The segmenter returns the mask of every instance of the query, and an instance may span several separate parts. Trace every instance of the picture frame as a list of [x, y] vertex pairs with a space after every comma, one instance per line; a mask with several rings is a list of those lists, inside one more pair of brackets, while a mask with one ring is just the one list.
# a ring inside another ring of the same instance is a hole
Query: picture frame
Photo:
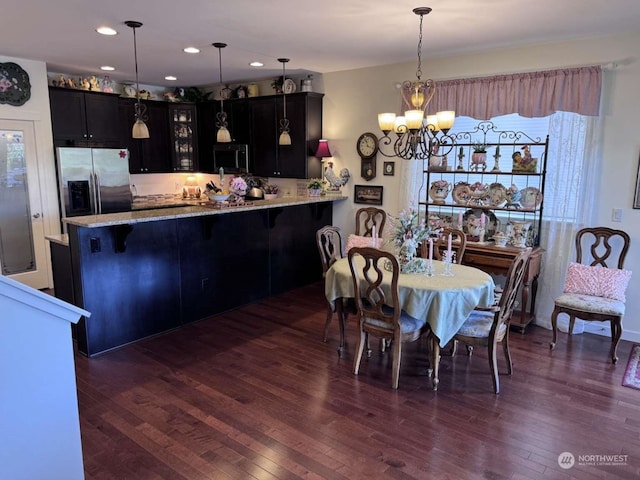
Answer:
[[354, 203], [362, 204], [375, 205], [381, 206], [383, 203], [383, 186], [354, 185]]
[[635, 190], [633, 205], [633, 209], [640, 209], [640, 160], [639, 158], [639, 162], [637, 174]]
[[383, 167], [383, 174], [386, 176], [394, 176], [395, 172], [395, 162], [391, 161], [385, 161]]

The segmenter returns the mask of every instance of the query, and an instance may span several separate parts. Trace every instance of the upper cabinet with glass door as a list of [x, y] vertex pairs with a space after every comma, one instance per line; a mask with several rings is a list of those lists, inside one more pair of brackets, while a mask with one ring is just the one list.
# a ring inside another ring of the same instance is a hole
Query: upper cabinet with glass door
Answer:
[[170, 106], [170, 112], [169, 116], [170, 120], [171, 151], [173, 171], [180, 172], [180, 171], [189, 172], [198, 170], [197, 157], [197, 139], [196, 108], [195, 104], [177, 104]]

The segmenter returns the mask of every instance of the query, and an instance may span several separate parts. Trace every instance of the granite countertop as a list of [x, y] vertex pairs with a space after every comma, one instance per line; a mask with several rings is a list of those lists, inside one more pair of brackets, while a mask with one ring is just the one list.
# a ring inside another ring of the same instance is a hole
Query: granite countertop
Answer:
[[53, 234], [51, 235], [47, 235], [46, 234], [45, 239], [50, 241], [51, 242], [59, 244], [64, 246], [68, 246], [69, 244], [68, 235], [66, 234]]
[[[108, 226], [140, 223], [163, 220], [223, 214], [272, 208], [307, 204], [340, 201], [349, 197], [332, 195], [317, 197], [284, 197], [273, 200], [259, 200], [248, 202], [244, 205], [234, 206], [224, 206], [220, 208], [215, 208], [213, 203], [205, 200], [191, 201], [188, 205], [175, 207], [161, 208], [157, 205], [151, 209], [135, 209], [129, 212], [81, 216], [64, 218], [63, 222], [85, 228], [94, 228]], [[167, 207], [166, 203], [161, 207]]]

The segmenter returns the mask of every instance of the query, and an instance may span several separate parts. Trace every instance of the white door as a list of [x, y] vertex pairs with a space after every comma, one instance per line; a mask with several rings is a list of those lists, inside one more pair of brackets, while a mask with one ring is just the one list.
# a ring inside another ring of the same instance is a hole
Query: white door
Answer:
[[40, 193], [40, 181], [39, 177], [34, 124], [30, 121], [0, 119], [0, 265], [2, 274], [37, 289], [48, 288], [48, 268], [46, 252], [47, 245], [45, 239], [42, 203]]

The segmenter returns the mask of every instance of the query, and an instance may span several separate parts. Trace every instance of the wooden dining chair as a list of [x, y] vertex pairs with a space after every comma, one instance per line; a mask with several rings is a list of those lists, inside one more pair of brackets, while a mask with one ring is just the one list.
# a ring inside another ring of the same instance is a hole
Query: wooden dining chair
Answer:
[[[513, 312], [518, 292], [523, 282], [524, 275], [531, 250], [527, 248], [517, 255], [510, 267], [505, 280], [505, 285], [495, 304], [489, 308], [477, 307], [471, 314], [453, 338], [469, 347], [480, 346], [488, 347], [489, 366], [495, 394], [499, 393], [499, 380], [497, 358], [497, 350], [498, 344], [502, 344], [506, 362], [508, 375], [512, 375], [512, 365], [508, 342], [509, 332], [509, 321]], [[467, 351], [470, 356], [473, 349], [467, 347]]]
[[355, 226], [355, 234], [361, 236], [371, 236], [374, 224], [376, 228], [376, 235], [381, 238], [387, 218], [386, 212], [382, 209], [371, 207], [365, 207], [357, 210], [355, 218], [356, 223]]
[[[576, 255], [576, 263], [570, 265], [563, 293], [553, 301], [555, 305], [551, 318], [553, 338], [549, 348], [554, 349], [557, 341], [557, 318], [560, 313], [568, 314], [570, 320], [568, 334], [572, 335], [576, 317], [588, 321], [609, 321], [611, 328], [611, 342], [610, 355], [613, 365], [617, 362], [617, 349], [622, 333], [622, 323], [625, 310], [625, 291], [632, 272], [622, 269], [630, 244], [630, 237], [626, 232], [605, 227], [593, 227], [580, 229], [575, 237]], [[583, 254], [583, 250], [589, 250]]]
[[[443, 228], [438, 237], [434, 239], [433, 250], [433, 258], [436, 260], [442, 260], [444, 253], [448, 247], [448, 237], [450, 233], [452, 237], [452, 250], [455, 254], [455, 262], [458, 264], [462, 264], [467, 242], [465, 233], [462, 230], [450, 228]], [[428, 250], [429, 246], [428, 241], [422, 241], [420, 248], [420, 256], [423, 258], [428, 258]]]
[[[332, 225], [327, 225], [316, 231], [316, 241], [322, 264], [322, 273], [324, 279], [327, 271], [338, 259], [344, 258], [344, 251], [343, 240], [340, 228]], [[324, 329], [323, 337], [323, 341], [327, 343], [328, 330], [334, 314], [334, 307], [327, 301], [327, 316]]]
[[[393, 346], [392, 379], [392, 389], [398, 389], [401, 356], [403, 343], [418, 340], [425, 329], [427, 324], [426, 319], [417, 319], [410, 316], [401, 310], [399, 298], [398, 281], [400, 269], [397, 259], [392, 253], [369, 247], [353, 247], [348, 254], [348, 259], [354, 286], [354, 294], [358, 315], [359, 330], [360, 334], [357, 349], [354, 360], [354, 374], [358, 375], [365, 344], [367, 348], [367, 356], [370, 357], [371, 353], [369, 346], [369, 334], [384, 340], [390, 340]], [[390, 269], [390, 278], [385, 281], [390, 283], [390, 297], [385, 294], [382, 286], [385, 274], [389, 275], [388, 269]]]

